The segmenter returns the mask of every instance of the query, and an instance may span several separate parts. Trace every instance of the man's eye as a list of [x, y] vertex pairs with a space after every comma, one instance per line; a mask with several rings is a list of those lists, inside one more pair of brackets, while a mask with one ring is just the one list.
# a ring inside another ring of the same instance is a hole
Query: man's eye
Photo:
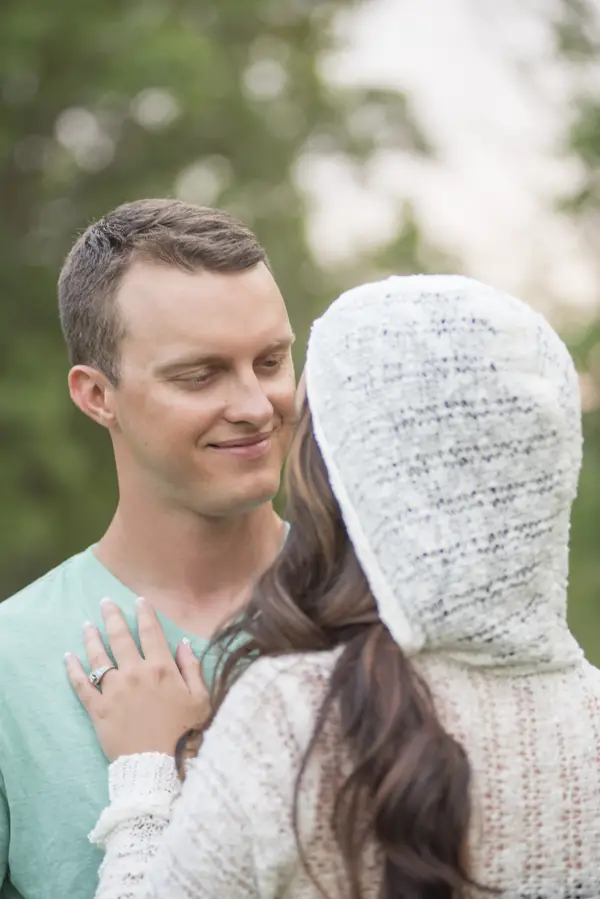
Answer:
[[263, 367], [271, 370], [280, 368], [284, 361], [283, 357], [273, 357], [265, 360], [261, 363]]
[[203, 384], [208, 382], [214, 377], [214, 373], [200, 373], [192, 376], [188, 376], [177, 379], [179, 380], [177, 381], [185, 386], [191, 386]]

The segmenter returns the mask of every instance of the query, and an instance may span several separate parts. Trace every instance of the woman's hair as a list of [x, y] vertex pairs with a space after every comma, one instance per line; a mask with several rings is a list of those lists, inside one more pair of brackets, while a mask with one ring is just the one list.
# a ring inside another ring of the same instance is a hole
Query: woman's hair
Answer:
[[221, 651], [211, 698], [211, 719], [182, 738], [178, 746], [178, 764], [198, 750], [203, 734], [218, 711], [230, 687], [246, 666], [261, 657], [342, 648], [296, 782], [293, 815], [300, 856], [309, 875], [320, 889], [299, 839], [298, 816], [299, 794], [310, 757], [323, 739], [330, 720], [335, 726], [336, 745], [351, 762], [350, 775], [341, 781], [331, 804], [331, 823], [350, 882], [349, 899], [361, 899], [362, 850], [367, 840], [374, 837], [384, 863], [381, 899], [461, 899], [470, 880], [466, 863], [470, 808], [470, 766], [464, 749], [441, 727], [430, 691], [378, 617], [376, 605], [347, 534], [339, 507], [328, 482], [326, 469], [314, 437], [309, 409], [305, 400], [288, 461], [286, 477], [290, 531], [281, 553], [259, 582], [242, 616], [214, 638]]

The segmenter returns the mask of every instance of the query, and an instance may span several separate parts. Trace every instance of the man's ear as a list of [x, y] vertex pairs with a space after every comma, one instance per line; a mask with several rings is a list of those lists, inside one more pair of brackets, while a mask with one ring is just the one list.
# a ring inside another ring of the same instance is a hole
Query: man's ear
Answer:
[[115, 387], [103, 373], [92, 367], [84, 365], [76, 365], [69, 372], [68, 379], [69, 393], [74, 404], [86, 415], [97, 423], [109, 429], [115, 426], [116, 422], [113, 403]]

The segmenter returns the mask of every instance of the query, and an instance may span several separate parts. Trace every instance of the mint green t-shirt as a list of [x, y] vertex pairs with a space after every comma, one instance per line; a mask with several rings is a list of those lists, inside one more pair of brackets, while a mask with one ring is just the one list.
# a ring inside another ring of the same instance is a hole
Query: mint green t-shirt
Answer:
[[[107, 763], [88, 718], [65, 676], [64, 653], [71, 650], [85, 660], [81, 626], [86, 619], [95, 622], [103, 632], [99, 601], [107, 595], [120, 606], [135, 633], [135, 594], [118, 581], [88, 550], [73, 557], [0, 605], [0, 884], [0, 899], [90, 899], [94, 896], [102, 853], [86, 839], [108, 801]], [[173, 651], [184, 636], [188, 636], [197, 655], [203, 654], [208, 642], [186, 633], [162, 616], [158, 616]], [[208, 655], [204, 660], [205, 674], [210, 679], [215, 660]]]

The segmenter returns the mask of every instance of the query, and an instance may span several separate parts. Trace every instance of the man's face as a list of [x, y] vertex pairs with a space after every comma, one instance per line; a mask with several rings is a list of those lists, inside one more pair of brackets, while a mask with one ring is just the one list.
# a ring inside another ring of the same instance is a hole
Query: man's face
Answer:
[[172, 267], [136, 262], [126, 274], [116, 299], [126, 332], [120, 348], [120, 381], [111, 398], [116, 420], [113, 435], [123, 477], [130, 471], [137, 484], [141, 475], [168, 502], [210, 517], [239, 513], [271, 500], [278, 490], [283, 462], [293, 426], [295, 381], [291, 353], [293, 335], [282, 296], [267, 267], [262, 264], [238, 274], [187, 273]]

